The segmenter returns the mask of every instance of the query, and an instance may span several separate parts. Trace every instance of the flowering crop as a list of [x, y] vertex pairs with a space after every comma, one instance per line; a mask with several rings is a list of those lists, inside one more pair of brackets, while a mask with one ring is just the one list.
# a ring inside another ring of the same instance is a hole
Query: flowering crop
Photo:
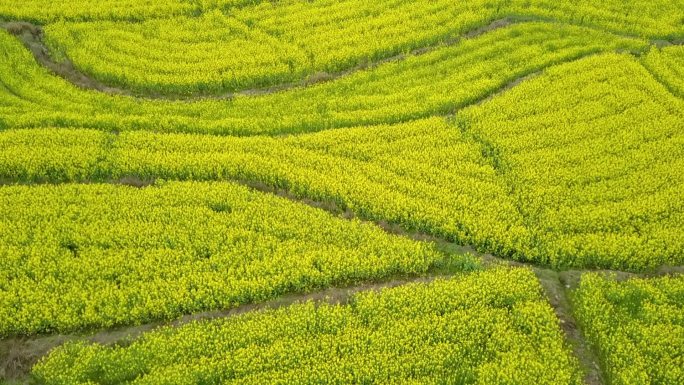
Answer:
[[621, 282], [614, 277], [597, 274], [584, 274], [581, 280], [580, 286], [574, 294], [577, 315], [591, 343], [597, 347], [601, 360], [610, 383], [616, 385], [636, 385], [649, 384], [676, 385], [684, 383], [684, 275], [677, 275], [669, 277], [642, 279], [632, 279]]
[[498, 269], [438, 280], [428, 284], [413, 284], [385, 290], [358, 294], [346, 306], [309, 303], [222, 319], [159, 329], [146, 334], [124, 347], [110, 347], [80, 343], [65, 345], [55, 350], [34, 367], [33, 373], [40, 383], [48, 385], [107, 384], [193, 384], [210, 383], [233, 384], [320, 384], [343, 383], [393, 384], [406, 383], [436, 384], [451, 383], [487, 384], [581, 384], [581, 377], [577, 362], [565, 344], [553, 311], [542, 296], [540, 287], [533, 273], [526, 269]]

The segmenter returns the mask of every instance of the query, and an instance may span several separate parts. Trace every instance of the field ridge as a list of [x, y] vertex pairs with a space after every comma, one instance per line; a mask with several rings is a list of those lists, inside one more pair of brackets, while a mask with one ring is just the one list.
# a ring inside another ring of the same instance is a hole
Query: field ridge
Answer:
[[[407, 57], [423, 55], [440, 48], [450, 46], [514, 24], [534, 22], [542, 22], [587, 28], [611, 34], [617, 37], [639, 39], [638, 35], [617, 32], [591, 25], [577, 24], [549, 17], [516, 15], [512, 14], [491, 21], [485, 25], [473, 29], [455, 37], [444, 40], [437, 44], [433, 44], [412, 49], [407, 52], [403, 52], [368, 62], [363, 62], [345, 70], [332, 73], [326, 73], [322, 76], [314, 74], [294, 82], [284, 83], [262, 88], [254, 88], [219, 94], [168, 95], [164, 94], [136, 93], [124, 88], [102, 82], [76, 68], [68, 57], [61, 61], [56, 60], [43, 40], [43, 31], [41, 25], [22, 20], [0, 22], [0, 28], [17, 37], [32, 54], [38, 64], [48, 69], [54, 74], [66, 80], [80, 88], [94, 90], [106, 94], [132, 96], [146, 99], [191, 101], [232, 99], [239, 96], [254, 96], [265, 95], [297, 88], [306, 87], [314, 84], [336, 80], [360, 71], [371, 69], [383, 64], [403, 60]], [[649, 41], [649, 46], [658, 46], [667, 45], [671, 46], [684, 45], [684, 39], [678, 40], [655, 39]], [[512, 81], [513, 84], [525, 78], [528, 74]]]

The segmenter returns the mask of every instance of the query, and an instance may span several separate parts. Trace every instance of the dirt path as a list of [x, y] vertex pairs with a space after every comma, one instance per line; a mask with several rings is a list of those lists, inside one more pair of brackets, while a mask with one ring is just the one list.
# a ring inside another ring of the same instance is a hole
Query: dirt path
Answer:
[[377, 291], [410, 283], [427, 283], [441, 277], [448, 277], [450, 274], [433, 273], [428, 275], [405, 278], [395, 278], [384, 281], [364, 283], [356, 286], [346, 287], [333, 287], [309, 293], [290, 293], [262, 303], [246, 304], [230, 309], [203, 312], [186, 315], [175, 320], [154, 322], [141, 325], [114, 328], [90, 332], [22, 337], [14, 337], [0, 340], [0, 379], [5, 379], [12, 383], [23, 384], [29, 381], [31, 368], [38, 360], [54, 348], [70, 341], [83, 341], [108, 345], [125, 343], [145, 333], [164, 326], [177, 327], [191, 322], [236, 316], [247, 312], [279, 308], [302, 302], [313, 301], [318, 303], [339, 304], [346, 304], [354, 294], [364, 291]]
[[[330, 288], [306, 294], [289, 294], [260, 304], [249, 304], [226, 310], [203, 312], [185, 316], [173, 321], [162, 321], [142, 325], [104, 330], [91, 333], [22, 337], [16, 337], [0, 340], [0, 378], [24, 384], [33, 364], [50, 350], [68, 341], [83, 340], [105, 344], [112, 344], [127, 340], [164, 325], [177, 326], [194, 321], [228, 317], [251, 311], [286, 306], [297, 302], [312, 301], [331, 303], [345, 303], [357, 292], [368, 290], [379, 290], [412, 282], [428, 282], [445, 275], [439, 272], [433, 272], [427, 276], [384, 281], [343, 288]], [[470, 253], [478, 256], [486, 265], [499, 264], [526, 266], [534, 270], [559, 320], [562, 329], [585, 371], [585, 383], [592, 385], [605, 383], [595, 352], [585, 341], [573, 315], [572, 306], [568, 297], [568, 291], [576, 287], [583, 272], [604, 270], [579, 270], [557, 271], [532, 264], [517, 262], [477, 252], [471, 247], [458, 245], [425, 233], [408, 232], [399, 225], [381, 221], [367, 222], [375, 224], [390, 233], [426, 242], [434, 242], [444, 253], [457, 254]], [[109, 87], [79, 72], [71, 62], [58, 63], [53, 61], [46, 46], [42, 43], [42, 31], [40, 27], [29, 23], [9, 22], [0, 26], [19, 38], [40, 64], [79, 87], [114, 94], [132, 95], [125, 90]], [[245, 185], [258, 190], [275, 194], [285, 198], [325, 210], [347, 219], [355, 217], [354, 213], [331, 202], [317, 201], [297, 197], [284, 190], [276, 189], [257, 183], [242, 181]], [[231, 98], [237, 95], [255, 95], [266, 94], [311, 84], [309, 80], [265, 89], [250, 90], [206, 98]], [[654, 272], [640, 274], [612, 270], [621, 280], [637, 276], [648, 277], [675, 273], [684, 274], [684, 266], [662, 267]], [[454, 44], [462, 39], [475, 37], [495, 29], [504, 27], [521, 20], [505, 18], [473, 31], [460, 38], [443, 43]], [[393, 61], [402, 60], [406, 55], [396, 55], [379, 61], [362, 65], [341, 73], [329, 75], [320, 81], [326, 81], [345, 76], [357, 71]], [[515, 80], [496, 93], [502, 92], [539, 73], [535, 72]], [[426, 54], [439, 46], [422, 48], [412, 51], [412, 55]], [[137, 179], [124, 179], [118, 183], [137, 185]], [[148, 183], [140, 181], [141, 187]]]
[[[357, 292], [371, 290], [380, 290], [414, 282], [429, 282], [440, 277], [448, 277], [454, 274], [437, 268], [426, 275], [415, 277], [390, 279], [378, 282], [369, 282], [349, 287], [333, 287], [309, 293], [290, 293], [262, 303], [246, 304], [230, 309], [202, 312], [183, 316], [173, 321], [161, 321], [140, 325], [114, 328], [92, 332], [8, 338], [0, 341], [0, 377], [18, 384], [27, 383], [31, 367], [43, 356], [52, 349], [68, 341], [80, 340], [105, 344], [124, 343], [144, 333], [162, 326], [179, 326], [189, 322], [235, 316], [246, 312], [278, 308], [300, 302], [313, 301], [334, 304], [344, 304]], [[577, 287], [581, 273], [589, 271], [610, 272], [616, 274], [620, 280], [638, 276], [649, 277], [675, 273], [684, 273], [684, 266], [664, 267], [652, 272], [642, 274], [609, 270], [577, 270], [557, 271], [532, 264], [514, 261], [479, 252], [470, 246], [459, 245], [424, 233], [408, 232], [399, 225], [381, 221], [377, 222], [365, 221], [375, 224], [389, 233], [425, 242], [433, 242], [440, 251], [449, 256], [471, 254], [479, 258], [484, 266], [504, 265], [531, 268], [537, 276], [566, 336], [567, 340], [581, 363], [585, 373], [585, 383], [589, 385], [599, 385], [604, 383], [597, 357], [592, 349], [587, 344], [574, 318], [571, 304], [568, 298], [568, 291]], [[342, 218], [355, 218], [354, 213], [330, 203], [297, 198], [283, 190], [270, 188], [261, 184], [242, 182], [247, 186], [328, 211]]]
[[[450, 277], [454, 274], [434, 269], [429, 274], [414, 277], [394, 278], [383, 281], [363, 283], [355, 286], [345, 287], [333, 287], [308, 293], [291, 293], [260, 303], [246, 304], [230, 309], [203, 312], [186, 315], [175, 320], [154, 322], [141, 325], [114, 328], [90, 332], [22, 337], [14, 337], [0, 340], [0, 378], [8, 380], [10, 384], [28, 384], [31, 367], [42, 357], [54, 348], [70, 341], [78, 340], [107, 345], [125, 343], [145, 333], [164, 326], [177, 327], [190, 322], [236, 316], [247, 312], [278, 308], [298, 303], [310, 301], [333, 304], [346, 304], [355, 293], [369, 290], [378, 291], [410, 283], [427, 283], [439, 278]], [[569, 270], [560, 272], [526, 263], [518, 262], [496, 257], [490, 254], [479, 253], [469, 246], [463, 246], [437, 239], [425, 234], [404, 234], [412, 238], [436, 243], [438, 248], [445, 254], [454, 255], [469, 253], [478, 257], [485, 266], [505, 265], [531, 268], [535, 273], [557, 317], [568, 342], [581, 364], [585, 374], [585, 383], [589, 385], [605, 384], [597, 356], [585, 340], [574, 318], [571, 304], [568, 297], [569, 290], [576, 288], [582, 273], [589, 270]], [[663, 268], [655, 272], [643, 274], [603, 270], [602, 271], [616, 273], [619, 279], [641, 276], [648, 277], [684, 272], [684, 267]], [[395, 234], [403, 231], [392, 230], [385, 227], [388, 232]]]
[[[651, 272], [641, 273], [602, 269], [582, 269], [556, 270], [531, 263], [515, 261], [480, 252], [468, 245], [460, 245], [425, 233], [408, 231], [398, 224], [388, 223], [384, 221], [368, 221], [361, 218], [362, 221], [375, 224], [389, 233], [406, 237], [419, 241], [435, 243], [443, 253], [454, 255], [469, 253], [478, 257], [485, 266], [501, 265], [530, 268], [534, 271], [559, 321], [560, 326], [574, 354], [578, 359], [584, 374], [584, 383], [588, 385], [601, 385], [606, 383], [604, 372], [600, 365], [600, 361], [596, 352], [585, 339], [582, 331], [575, 318], [572, 304], [569, 296], [570, 292], [578, 287], [582, 273], [588, 272], [608, 273], [616, 276], [618, 280], [624, 280], [635, 277], [649, 278], [672, 274], [684, 274], [684, 266], [663, 266]], [[244, 183], [250, 187], [275, 194], [288, 199], [326, 210], [343, 218], [354, 218], [355, 214], [346, 209], [342, 209], [329, 202], [315, 202], [308, 199], [302, 200], [281, 189], [274, 189], [260, 184]]]
[[[584, 383], [588, 385], [600, 385], [606, 383], [596, 352], [592, 349], [586, 341], [573, 315], [573, 310], [568, 295], [568, 291], [571, 287], [562, 278], [560, 273], [552, 270], [535, 268], [534, 271], [543, 288], [548, 299], [559, 321], [560, 326], [566, 337], [575, 356], [579, 361], [584, 373]], [[564, 274], [570, 274], [577, 275], [577, 280], [582, 272], [564, 272]]]
[[[61, 62], [55, 61], [43, 40], [43, 31], [40, 25], [24, 21], [18, 21], [0, 22], [0, 27], [18, 38], [33, 55], [38, 63], [64, 79], [81, 88], [93, 90], [114, 95], [125, 95], [149, 99], [193, 101], [207, 99], [229, 99], [239, 96], [253, 96], [264, 95], [333, 80], [350, 75], [359, 71], [373, 68], [383, 64], [402, 60], [409, 56], [422, 55], [443, 47], [457, 44], [463, 40], [475, 38], [492, 31], [518, 23], [531, 22], [560, 22], [551, 18], [527, 16], [512, 15], [492, 21], [488, 24], [474, 29], [460, 36], [447, 39], [438, 44], [417, 48], [405, 53], [396, 54], [376, 61], [361, 63], [346, 70], [335, 73], [316, 72], [299, 81], [275, 85], [268, 87], [250, 89], [220, 94], [194, 95], [188, 96], [153, 94], [136, 94], [124, 88], [108, 85], [82, 72], [68, 59]], [[684, 38], [672, 41], [664, 40], [651, 40], [650, 45], [658, 47], [663, 47], [675, 45], [684, 45]], [[510, 88], [525, 78], [521, 78], [511, 83]], [[614, 33], [615, 35], [634, 38], [635, 36]], [[595, 28], [590, 26], [583, 26], [589, 28]]]
[[81, 88], [95, 90], [110, 94], [121, 94], [130, 95], [130, 93], [118, 88], [110, 87], [80, 72], [76, 69], [71, 61], [58, 62], [54, 61], [50, 55], [49, 51], [43, 41], [43, 32], [41, 26], [26, 22], [7, 22], [0, 23], [0, 27], [18, 38], [33, 55], [37, 62], [48, 69], [53, 73]]
[[[504, 265], [530, 268], [535, 272], [559, 320], [562, 329], [586, 373], [585, 382], [590, 385], [602, 384], [603, 380], [596, 355], [585, 341], [573, 315], [572, 307], [567, 292], [577, 287], [582, 273], [591, 271], [615, 274], [620, 280], [635, 277], [652, 277], [670, 274], [684, 274], [684, 266], [664, 266], [650, 272], [640, 273], [600, 269], [566, 270], [556, 270], [532, 263], [515, 261], [480, 252], [468, 245], [460, 245], [423, 232], [408, 231], [399, 224], [382, 221], [370, 221], [331, 201], [317, 201], [307, 198], [301, 198], [284, 189], [274, 188], [259, 182], [235, 180], [235, 182], [265, 193], [273, 194], [289, 200], [324, 210], [338, 217], [346, 219], [357, 218], [362, 221], [382, 228], [385, 232], [423, 242], [431, 242], [446, 256], [470, 254], [477, 256], [484, 266]], [[438, 277], [451, 276], [451, 272], [435, 267], [428, 275], [417, 277], [392, 279], [378, 282], [369, 282], [349, 287], [334, 287], [308, 293], [292, 293], [262, 303], [242, 305], [231, 309], [204, 312], [187, 315], [173, 321], [161, 321], [135, 326], [115, 328], [93, 332], [9, 338], [0, 341], [0, 377], [21, 383], [26, 380], [32, 366], [51, 349], [68, 341], [79, 340], [109, 344], [125, 341], [163, 325], [177, 326], [193, 321], [228, 317], [251, 311], [286, 306], [297, 302], [312, 301], [331, 303], [345, 303], [356, 292], [368, 290], [378, 290], [414, 282], [429, 282]], [[144, 187], [150, 183], [132, 178], [124, 178], [119, 181], [111, 182]]]
[[462, 36], [446, 40], [442, 43], [431, 46], [417, 48], [405, 53], [396, 54], [376, 61], [361, 63], [347, 70], [335, 73], [314, 73], [299, 81], [275, 85], [270, 87], [250, 89], [220, 94], [181, 96], [148, 94], [140, 95], [123, 88], [107, 85], [77, 69], [69, 59], [62, 62], [55, 61], [43, 40], [43, 31], [41, 26], [29, 22], [17, 21], [0, 23], [0, 27], [18, 38], [33, 55], [36, 61], [56, 75], [83, 89], [94, 90], [113, 95], [124, 95], [149, 99], [192, 101], [206, 99], [231, 99], [238, 96], [253, 96], [264, 95], [333, 80], [350, 75], [356, 72], [376, 67], [383, 64], [403, 60], [409, 56], [422, 55], [443, 47], [453, 45], [465, 39], [471, 39], [491, 31], [508, 26], [512, 24], [531, 20], [520, 18], [507, 18], [497, 20], [468, 32]]

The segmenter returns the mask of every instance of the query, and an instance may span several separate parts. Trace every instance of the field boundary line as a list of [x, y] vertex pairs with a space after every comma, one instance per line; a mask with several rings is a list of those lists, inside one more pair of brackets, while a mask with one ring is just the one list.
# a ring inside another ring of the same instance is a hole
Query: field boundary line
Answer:
[[[42, 26], [28, 21], [0, 21], [0, 28], [17, 37], [32, 54], [39, 65], [47, 69], [53, 74], [60, 77], [82, 89], [95, 90], [106, 94], [131, 96], [139, 99], [181, 101], [189, 102], [203, 100], [228, 100], [241, 96], [255, 96], [271, 94], [292, 89], [301, 88], [342, 78], [364, 70], [372, 69], [383, 64], [404, 60], [408, 57], [424, 55], [438, 49], [455, 45], [462, 41], [472, 39], [496, 30], [517, 24], [538, 22], [587, 28], [625, 38], [644, 39], [639, 36], [615, 32], [595, 26], [565, 22], [553, 18], [527, 15], [511, 14], [494, 20], [484, 21], [485, 25], [481, 25], [458, 36], [448, 37], [437, 43], [420, 47], [373, 61], [365, 62], [353, 66], [346, 70], [333, 73], [313, 73], [298, 81], [275, 85], [268, 87], [247, 89], [238, 91], [215, 94], [197, 94], [188, 96], [170, 95], [138, 94], [124, 88], [108, 85], [77, 69], [68, 57], [63, 63], [55, 61], [49, 49], [43, 40], [43, 33]], [[679, 45], [684, 44], [684, 38], [682, 41], [656, 40], [648, 40], [649, 46]]]

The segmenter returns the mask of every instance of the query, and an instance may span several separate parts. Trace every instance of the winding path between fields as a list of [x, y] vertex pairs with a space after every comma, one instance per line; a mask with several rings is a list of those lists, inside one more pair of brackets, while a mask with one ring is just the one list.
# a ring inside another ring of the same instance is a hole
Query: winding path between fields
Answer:
[[73, 62], [68, 59], [62, 62], [55, 61], [43, 39], [43, 30], [41, 26], [30, 22], [22, 21], [16, 21], [0, 23], [0, 27], [18, 38], [33, 55], [37, 63], [80, 88], [94, 90], [113, 95], [123, 95], [163, 100], [184, 100], [189, 101], [207, 99], [231, 99], [238, 96], [255, 96], [269, 94], [295, 88], [309, 86], [316, 83], [332, 81], [359, 71], [376, 67], [383, 64], [402, 60], [409, 56], [422, 55], [443, 47], [453, 45], [465, 39], [471, 39], [491, 31], [517, 23], [535, 20], [531, 18], [511, 18], [507, 17], [493, 21], [487, 25], [468, 32], [461, 36], [447, 40], [440, 44], [417, 48], [405, 53], [396, 54], [376, 61], [360, 64], [343, 71], [335, 73], [328, 73], [316, 80], [317, 75], [312, 75], [299, 81], [281, 84], [263, 88], [256, 88], [214, 95], [172, 96], [164, 95], [140, 95], [123, 88], [108, 85], [81, 71], [74, 66]]
[[[508, 16], [492, 21], [488, 24], [472, 30], [460, 36], [448, 39], [439, 44], [420, 47], [412, 50], [407, 53], [400, 53], [371, 62], [359, 64], [341, 72], [333, 73], [326, 73], [321, 76], [313, 74], [299, 81], [285, 83], [263, 88], [255, 88], [220, 94], [211, 94], [205, 95], [197, 94], [188, 96], [170, 95], [138, 94], [124, 88], [108, 85], [81, 71], [68, 58], [61, 62], [55, 61], [43, 38], [44, 36], [42, 26], [26, 21], [9, 21], [0, 23], [0, 28], [17, 37], [32, 54], [39, 65], [44, 67], [54, 74], [68, 81], [79, 88], [97, 91], [112, 95], [123, 95], [148, 99], [163, 100], [175, 100], [194, 101], [208, 99], [215, 100], [230, 99], [240, 96], [256, 96], [270, 94], [291, 89], [309, 86], [313, 84], [332, 81], [352, 74], [359, 71], [373, 68], [386, 63], [400, 61], [410, 56], [422, 55], [444, 47], [454, 45], [464, 40], [475, 38], [489, 32], [515, 24], [529, 22], [553, 22], [569, 25], [573, 24], [549, 18], [534, 16]], [[660, 47], [674, 45], [684, 45], [684, 39], [675, 41], [663, 40], [651, 40], [649, 45]], [[638, 38], [638, 36], [617, 33], [586, 25], [580, 26], [595, 29], [625, 37]]]
[[[401, 278], [393, 277], [383, 281], [369, 282], [349, 287], [333, 287], [309, 293], [292, 293], [261, 303], [247, 304], [230, 309], [211, 311], [186, 315], [172, 321], [160, 321], [142, 325], [79, 333], [7, 338], [0, 341], [0, 376], [20, 383], [27, 380], [32, 365], [50, 350], [68, 341], [81, 340], [105, 344], [113, 344], [133, 338], [161, 326], [178, 326], [189, 322], [235, 316], [247, 312], [281, 307], [304, 301], [314, 301], [330, 303], [346, 303], [355, 293], [368, 290], [378, 290], [410, 283], [429, 282], [435, 279], [454, 275], [434, 270], [427, 275]], [[487, 266], [499, 264], [528, 267], [535, 272], [576, 356], [580, 360], [585, 371], [585, 384], [604, 384], [605, 379], [594, 350], [585, 340], [574, 318], [568, 292], [577, 286], [582, 273], [590, 271], [612, 272], [620, 279], [635, 277], [649, 277], [684, 272], [684, 266], [662, 267], [655, 271], [647, 273], [584, 269], [559, 271], [530, 263], [524, 263], [496, 257], [490, 254], [479, 253], [469, 246], [458, 245], [424, 233], [408, 232], [399, 225], [382, 222], [371, 222], [390, 233], [426, 242], [434, 242], [443, 253], [454, 255], [469, 253], [474, 254]], [[136, 96], [125, 89], [107, 86], [79, 71], [68, 61], [60, 63], [54, 61], [42, 39], [42, 30], [40, 26], [24, 22], [7, 22], [0, 25], [4, 29], [18, 37], [41, 65], [79, 87], [114, 94]], [[502, 18], [441, 45], [420, 48], [410, 51], [410, 55], [424, 54], [443, 46], [455, 44], [463, 39], [472, 38], [493, 30], [520, 22], [542, 20], [538, 18]], [[240, 182], [258, 190], [326, 210], [345, 218], [355, 217], [354, 213], [341, 211], [329, 202], [297, 198], [286, 191], [257, 186], [244, 182]], [[254, 89], [214, 96], [193, 96], [187, 100], [206, 99], [228, 99], [241, 95], [263, 95], [312, 84], [310, 80], [305, 80], [261, 89]], [[371, 63], [358, 66], [326, 77], [325, 81], [336, 79], [364, 69], [370, 68], [389, 62], [402, 60], [407, 55], [399, 54]], [[482, 99], [486, 100], [541, 72], [537, 71], [515, 80]], [[652, 41], [652, 45], [684, 44], [684, 42], [662, 42]], [[122, 184], [136, 184], [136, 181], [121, 180]], [[167, 97], [151, 96], [158, 99], [173, 99]], [[143, 186], [149, 183], [139, 183]]]
[[[434, 267], [426, 274], [418, 276], [390, 277], [384, 280], [364, 282], [354, 286], [335, 286], [305, 293], [290, 293], [264, 302], [245, 304], [229, 309], [217, 310], [188, 314], [174, 320], [162, 320], [145, 324], [67, 334], [17, 336], [0, 340], [0, 374], [19, 383], [27, 383], [33, 365], [52, 349], [67, 342], [78, 340], [109, 345], [126, 342], [159, 327], [177, 327], [191, 322], [236, 316], [247, 312], [278, 308], [306, 301], [334, 304], [346, 304], [354, 294], [363, 291], [375, 291], [412, 283], [428, 283], [436, 279], [452, 277], [459, 273], [441, 271]], [[578, 286], [582, 274], [586, 272], [614, 273], [620, 281], [638, 276], [644, 278], [684, 273], [684, 266], [662, 267], [652, 272], [640, 273], [601, 269], [580, 269], [556, 270], [531, 263], [514, 261], [479, 252], [470, 246], [457, 244], [425, 233], [407, 231], [398, 224], [392, 224], [381, 221], [369, 221], [361, 219], [361, 221], [378, 226], [388, 233], [424, 242], [433, 242], [442, 253], [453, 256], [469, 253], [477, 257], [485, 268], [498, 265], [524, 267], [534, 271], [557, 317], [568, 342], [584, 371], [584, 383], [591, 385], [605, 384], [605, 378], [595, 350], [586, 341], [573, 315], [573, 310], [568, 293]], [[324, 210], [344, 219], [358, 218], [349, 210], [343, 211], [330, 202], [298, 198], [286, 191], [246, 182], [238, 182], [253, 189], [278, 196]]]

